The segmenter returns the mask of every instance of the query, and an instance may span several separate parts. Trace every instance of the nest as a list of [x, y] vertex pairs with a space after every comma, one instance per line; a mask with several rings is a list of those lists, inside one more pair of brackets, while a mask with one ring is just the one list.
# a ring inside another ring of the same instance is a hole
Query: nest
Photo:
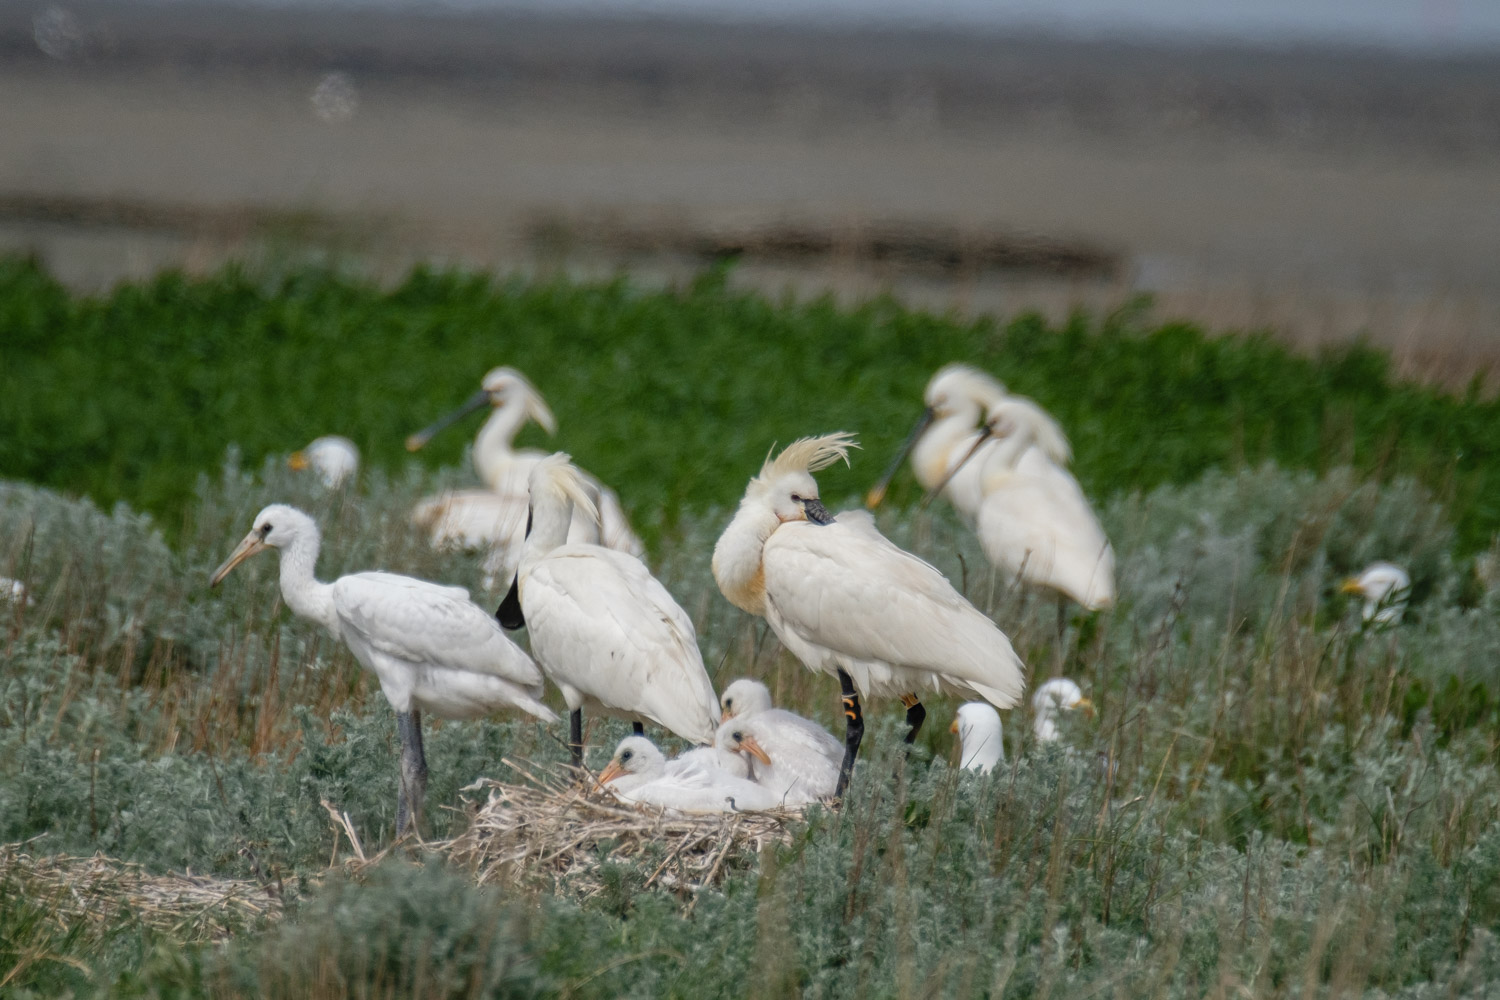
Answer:
[[0, 845], [0, 891], [17, 892], [46, 911], [47, 919], [64, 929], [81, 921], [99, 925], [115, 922], [123, 911], [145, 924], [183, 940], [224, 938], [243, 927], [282, 915], [285, 891], [280, 884], [187, 874], [149, 875], [142, 866], [96, 854], [91, 857], [33, 856], [22, 843]]
[[649, 874], [641, 888], [659, 885], [686, 894], [718, 884], [728, 869], [745, 867], [769, 844], [790, 841], [788, 822], [801, 816], [798, 810], [697, 815], [682, 815], [621, 802], [604, 790], [590, 791], [561, 777], [526, 775], [534, 785], [513, 785], [485, 778], [464, 790], [487, 792], [487, 801], [474, 812], [466, 832], [440, 846], [453, 862], [468, 867], [479, 884], [541, 882], [556, 892], [564, 889], [586, 897], [603, 890], [602, 867], [623, 862]]

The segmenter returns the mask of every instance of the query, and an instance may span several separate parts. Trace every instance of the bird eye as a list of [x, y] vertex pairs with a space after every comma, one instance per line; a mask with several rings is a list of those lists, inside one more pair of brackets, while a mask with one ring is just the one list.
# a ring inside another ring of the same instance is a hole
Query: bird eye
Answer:
[[269, 534], [272, 530], [272, 526], [270, 522], [266, 522], [261, 527], [261, 534], [264, 536]]
[[803, 498], [799, 495], [795, 493], [791, 494], [792, 502], [802, 502]]
[[743, 734], [737, 731], [732, 734], [732, 739], [737, 742], [743, 741]]
[[631, 759], [632, 755], [632, 751], [626, 751], [621, 754], [621, 758], [620, 758], [622, 762]]
[[726, 698], [724, 701], [724, 707], [727, 708], [731, 707], [733, 703], [733, 698]]

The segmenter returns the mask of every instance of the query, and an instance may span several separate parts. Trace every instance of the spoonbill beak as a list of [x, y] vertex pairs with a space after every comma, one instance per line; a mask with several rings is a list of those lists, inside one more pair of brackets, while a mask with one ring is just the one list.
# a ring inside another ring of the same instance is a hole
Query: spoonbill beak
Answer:
[[925, 510], [937, 496], [941, 493], [948, 483], [974, 456], [994, 433], [993, 429], [989, 424], [985, 424], [980, 430], [978, 438], [961, 460], [952, 467], [936, 487], [927, 493], [919, 505], [919, 510]]
[[210, 587], [216, 586], [240, 563], [270, 546], [265, 543], [263, 536], [257, 529], [249, 533], [236, 548], [226, 561], [215, 570], [210, 580]]
[[611, 760], [602, 773], [598, 776], [598, 783], [601, 788], [617, 778], [625, 774], [625, 769], [615, 760]]
[[728, 722], [734, 715], [726, 708], [721, 712], [720, 723]]
[[739, 741], [741, 750], [749, 753], [764, 765], [773, 767], [773, 761], [753, 736], [745, 735]]
[[959, 734], [959, 728], [958, 721], [956, 718], [950, 723], [949, 732], [956, 735]]
[[1363, 588], [1357, 577], [1352, 577], [1344, 580], [1340, 587], [1340, 592], [1344, 594], [1355, 595], [1363, 595]]
[[304, 451], [299, 450], [294, 452], [289, 456], [287, 464], [293, 470], [298, 471], [302, 471], [308, 468], [310, 463]]
[[1081, 710], [1092, 719], [1095, 715], [1095, 707], [1092, 701], [1086, 697], [1081, 697], [1071, 707], [1077, 710]]
[[492, 404], [488, 391], [480, 390], [456, 410], [442, 417], [427, 427], [409, 436], [406, 440], [405, 445], [408, 451], [415, 452], [424, 446], [438, 433], [475, 411]]
[[867, 494], [864, 506], [873, 511], [882, 503], [890, 483], [915, 444], [935, 418], [932, 408], [925, 408], [922, 414], [901, 446], [890, 464]]

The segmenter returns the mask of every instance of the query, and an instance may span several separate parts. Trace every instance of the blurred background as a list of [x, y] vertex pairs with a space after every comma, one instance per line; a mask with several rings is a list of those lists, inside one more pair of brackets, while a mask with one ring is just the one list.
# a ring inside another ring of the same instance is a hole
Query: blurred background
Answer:
[[1197, 320], [1215, 331], [1265, 329], [1305, 347], [1362, 336], [1393, 351], [1397, 373], [1462, 388], [1500, 357], [1500, 3], [1476, 0], [1199, 0], [938, 0], [682, 0], [420, 3], [407, 0], [99, 0], [56, 4], [14, 0], [0, 7], [0, 252], [33, 252], [75, 289], [98, 290], [169, 267], [208, 272], [229, 259], [329, 257], [391, 280], [420, 260], [520, 273], [629, 274], [643, 283], [677, 282], [729, 257], [734, 285], [856, 300], [888, 291], [913, 304], [966, 313], [1113, 309], [1149, 292], [1158, 317]]

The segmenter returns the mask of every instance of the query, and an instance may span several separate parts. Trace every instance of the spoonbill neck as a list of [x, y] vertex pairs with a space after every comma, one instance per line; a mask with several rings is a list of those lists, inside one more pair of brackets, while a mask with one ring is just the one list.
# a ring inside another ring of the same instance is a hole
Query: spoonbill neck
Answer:
[[1012, 471], [1016, 469], [1025, 453], [1035, 441], [1035, 433], [1029, 428], [1023, 425], [999, 440], [985, 460], [985, 471]]
[[298, 616], [317, 621], [335, 635], [339, 632], [331, 585], [317, 581], [314, 571], [320, 547], [320, 538], [315, 534], [309, 536], [299, 536], [279, 551], [281, 593], [288, 607]]
[[518, 395], [510, 395], [503, 403], [495, 407], [476, 437], [472, 455], [473, 464], [480, 479], [494, 490], [504, 478], [507, 468], [514, 460], [516, 455], [512, 445], [514, 439], [529, 418], [525, 400]]
[[715, 579], [724, 595], [739, 608], [755, 615], [765, 615], [764, 571], [762, 564], [763, 547], [780, 523], [773, 509], [748, 496], [716, 544], [712, 561], [712, 569]]
[[520, 561], [523, 571], [555, 549], [566, 543], [573, 515], [574, 503], [566, 496], [546, 490], [531, 493], [530, 526], [523, 546]]

